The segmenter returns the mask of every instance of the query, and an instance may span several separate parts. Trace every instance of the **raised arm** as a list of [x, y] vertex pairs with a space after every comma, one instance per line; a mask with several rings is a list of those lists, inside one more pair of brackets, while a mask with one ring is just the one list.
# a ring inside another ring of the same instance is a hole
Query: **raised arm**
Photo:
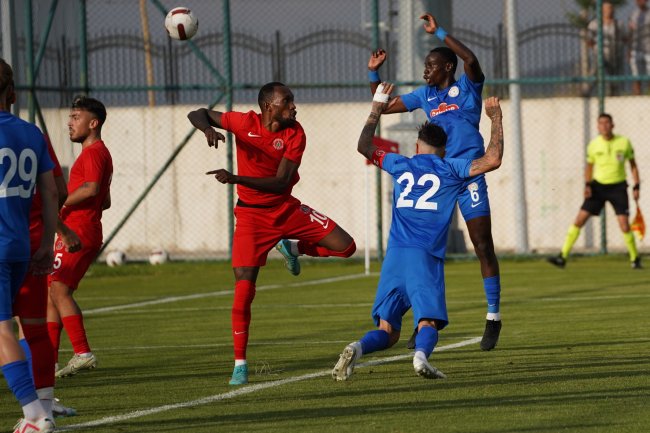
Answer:
[[[385, 61], [387, 57], [387, 53], [384, 49], [379, 49], [372, 52], [368, 62], [369, 78], [370, 89], [373, 96], [376, 93], [377, 89], [381, 82], [378, 71]], [[400, 113], [407, 112], [407, 109], [399, 96], [389, 98], [388, 105], [382, 114]]]
[[485, 102], [485, 110], [487, 115], [491, 121], [491, 130], [490, 141], [484, 156], [472, 161], [470, 169], [469, 176], [471, 177], [497, 169], [501, 165], [504, 147], [504, 141], [502, 119], [502, 113], [498, 97], [490, 97]]
[[473, 52], [461, 42], [449, 34], [439, 26], [434, 16], [430, 13], [426, 12], [419, 18], [425, 21], [424, 28], [427, 33], [436, 35], [442, 41], [459, 57], [463, 60], [465, 73], [470, 80], [477, 83], [483, 82], [485, 78], [478, 60]]
[[215, 127], [223, 129], [221, 122], [221, 117], [222, 113], [217, 111], [202, 108], [191, 112], [187, 116], [193, 126], [204, 133], [209, 146], [212, 147], [218, 148], [218, 141], [220, 140], [225, 142], [225, 136], [212, 128]]
[[389, 104], [389, 96], [393, 89], [393, 83], [382, 83], [378, 88], [373, 98], [371, 111], [369, 116], [359, 138], [357, 150], [360, 153], [369, 160], [372, 160], [374, 152], [377, 148], [372, 142], [378, 121], [380, 117], [385, 111]]

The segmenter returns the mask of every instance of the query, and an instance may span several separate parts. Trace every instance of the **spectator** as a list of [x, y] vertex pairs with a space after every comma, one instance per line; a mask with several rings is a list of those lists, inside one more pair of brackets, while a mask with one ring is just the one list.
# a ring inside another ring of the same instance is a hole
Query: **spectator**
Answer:
[[[636, 0], [637, 7], [630, 16], [629, 24], [630, 42], [630, 57], [629, 61], [632, 75], [636, 76], [648, 74], [648, 66], [650, 63], [650, 13], [648, 13], [647, 0]], [[640, 95], [642, 90], [641, 81], [634, 81], [632, 89], [634, 95]]]
[[[604, 1], [602, 4], [602, 16], [603, 26], [602, 30], [603, 38], [603, 64], [605, 75], [619, 75], [623, 72], [625, 41], [626, 43], [626, 35], [625, 26], [615, 18], [615, 7], [611, 1]], [[597, 40], [598, 32], [598, 20], [594, 19], [588, 24], [589, 38], [587, 41], [588, 46], [592, 48], [593, 52], [591, 73], [595, 74], [597, 66], [598, 52]], [[616, 82], [607, 82], [607, 94], [611, 96], [618, 94], [618, 86]]]

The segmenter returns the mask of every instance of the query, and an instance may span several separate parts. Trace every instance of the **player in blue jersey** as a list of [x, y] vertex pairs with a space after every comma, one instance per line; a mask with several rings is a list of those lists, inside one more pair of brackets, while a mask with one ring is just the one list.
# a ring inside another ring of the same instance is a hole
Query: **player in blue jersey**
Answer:
[[429, 364], [428, 359], [438, 340], [438, 332], [448, 324], [445, 296], [444, 275], [444, 261], [448, 230], [458, 195], [465, 187], [467, 179], [498, 168], [501, 163], [503, 152], [503, 134], [501, 109], [497, 98], [486, 99], [486, 112], [492, 123], [490, 142], [483, 156], [474, 159], [445, 157], [447, 136], [441, 127], [432, 122], [426, 123], [418, 130], [417, 155], [410, 158], [393, 153], [387, 153], [372, 144], [373, 135], [382, 112], [389, 106], [388, 96], [394, 87], [390, 84], [382, 84], [375, 93], [371, 111], [358, 142], [358, 151], [394, 178], [393, 209], [386, 256], [382, 268], [371, 316], [379, 329], [368, 332], [361, 339], [346, 346], [332, 372], [334, 380], [347, 380], [353, 372], [355, 364], [362, 355], [389, 348], [399, 340], [403, 315], [412, 307], [416, 332], [413, 365], [416, 373], [426, 379], [445, 378], [444, 374]]
[[[22, 407], [24, 416], [13, 429], [19, 432], [52, 432], [55, 426], [39, 399], [30, 375], [30, 367], [14, 333], [12, 304], [28, 270], [35, 274], [46, 274], [51, 271], [53, 262], [53, 244], [57, 218], [57, 190], [52, 171], [54, 166], [49, 156], [46, 143], [40, 130], [35, 126], [21, 120], [10, 113], [10, 107], [16, 100], [12, 67], [0, 58], [0, 295], [0, 367], [9, 387]], [[35, 185], [42, 195], [44, 232], [41, 243], [34, 255], [30, 257], [29, 213]]]
[[[485, 78], [478, 60], [472, 51], [440, 27], [431, 13], [425, 13], [420, 18], [426, 21], [424, 28], [427, 33], [435, 35], [448, 46], [432, 49], [425, 59], [424, 78], [426, 84], [410, 93], [391, 98], [384, 113], [398, 113], [420, 109], [424, 110], [429, 121], [441, 127], [447, 135], [447, 156], [451, 158], [480, 158], [484, 153], [484, 141], [478, 130], [481, 113], [481, 94]], [[484, 350], [491, 350], [496, 346], [501, 329], [500, 302], [501, 285], [498, 260], [495, 253], [491, 230], [490, 208], [486, 181], [482, 174], [467, 180], [457, 200], [461, 212], [466, 222], [469, 235], [480, 263], [488, 309], [484, 334], [480, 346]], [[378, 70], [386, 59], [387, 53], [381, 49], [372, 53], [368, 65], [371, 92], [374, 94], [380, 81]], [[459, 56], [464, 62], [464, 72], [459, 79], [454, 80]], [[414, 334], [407, 347], [413, 348]]]

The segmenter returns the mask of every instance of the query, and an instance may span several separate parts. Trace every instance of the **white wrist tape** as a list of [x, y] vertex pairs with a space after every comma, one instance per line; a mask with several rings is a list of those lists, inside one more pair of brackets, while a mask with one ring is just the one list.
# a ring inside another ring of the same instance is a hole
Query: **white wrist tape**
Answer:
[[379, 84], [375, 92], [373, 99], [374, 102], [386, 103], [389, 99], [389, 95], [387, 94], [382, 93], [384, 88], [384, 84]]

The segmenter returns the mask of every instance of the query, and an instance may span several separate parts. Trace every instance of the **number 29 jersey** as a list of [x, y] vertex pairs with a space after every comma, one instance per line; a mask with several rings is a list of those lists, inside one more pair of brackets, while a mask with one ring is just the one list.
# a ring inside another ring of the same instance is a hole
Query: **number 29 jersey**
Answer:
[[392, 247], [414, 247], [423, 249], [433, 256], [443, 259], [445, 255], [448, 231], [458, 194], [462, 190], [465, 180], [469, 175], [471, 160], [465, 159], [441, 158], [435, 155], [427, 154], [416, 155], [410, 158], [392, 153], [385, 153], [378, 149], [373, 158], [373, 163], [392, 175], [394, 185], [392, 219], [388, 242], [388, 250]]

